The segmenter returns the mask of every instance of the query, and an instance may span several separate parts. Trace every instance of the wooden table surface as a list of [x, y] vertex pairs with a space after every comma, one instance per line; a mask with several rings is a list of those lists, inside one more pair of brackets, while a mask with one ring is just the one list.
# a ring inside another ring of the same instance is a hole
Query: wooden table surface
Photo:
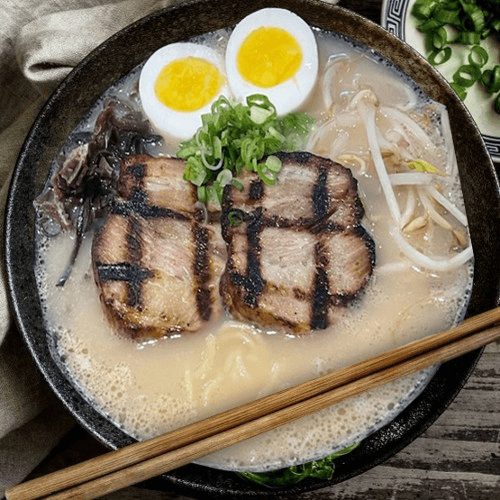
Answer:
[[[476, 368], [464, 388], [451, 405], [429, 429], [411, 444], [386, 462], [352, 479], [330, 487], [296, 496], [302, 500], [323, 500], [332, 499], [355, 500], [487, 500], [500, 499], [500, 342], [487, 346]], [[106, 452], [108, 450], [80, 427], [76, 426], [62, 442], [29, 477], [33, 478], [60, 469]], [[187, 500], [191, 498], [167, 491], [161, 491], [135, 486], [104, 497], [108, 500]], [[380, 22], [381, 0], [341, 0], [339, 4], [358, 12], [376, 22]], [[499, 172], [500, 165], [496, 165]]]

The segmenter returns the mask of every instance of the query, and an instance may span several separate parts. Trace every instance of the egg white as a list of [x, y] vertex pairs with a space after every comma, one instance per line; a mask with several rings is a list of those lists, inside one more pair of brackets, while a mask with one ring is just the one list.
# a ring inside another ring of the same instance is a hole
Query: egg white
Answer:
[[[237, 24], [229, 39], [226, 52], [226, 70], [230, 89], [236, 98], [242, 100], [249, 95], [258, 93], [266, 95], [275, 106], [279, 115], [295, 110], [308, 98], [317, 80], [318, 68], [318, 51], [315, 37], [309, 25], [301, 18], [295, 14], [285, 9], [275, 8], [265, 8], [250, 14]], [[261, 27], [274, 27], [283, 29], [294, 37], [302, 49], [302, 62], [295, 75], [283, 82], [273, 87], [260, 87], [249, 82], [239, 72], [237, 62], [237, 55], [242, 43], [252, 32]]]
[[[154, 127], [161, 133], [170, 135], [180, 140], [190, 138], [202, 124], [201, 115], [210, 112], [212, 103], [222, 94], [228, 95], [229, 91], [225, 74], [223, 57], [219, 56], [211, 47], [188, 42], [184, 43], [179, 42], [165, 46], [153, 53], [142, 68], [139, 81], [139, 92], [142, 106], [145, 113]], [[172, 109], [161, 102], [156, 95], [154, 88], [158, 75], [166, 65], [173, 61], [191, 56], [206, 60], [214, 65], [225, 78], [225, 82], [216, 96], [204, 106], [194, 111], [180, 111]]]

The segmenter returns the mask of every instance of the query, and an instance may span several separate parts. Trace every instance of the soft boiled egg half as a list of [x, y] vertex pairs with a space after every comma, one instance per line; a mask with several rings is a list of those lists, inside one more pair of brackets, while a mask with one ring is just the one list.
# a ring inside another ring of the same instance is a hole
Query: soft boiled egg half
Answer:
[[211, 47], [186, 42], [170, 44], [154, 52], [146, 62], [141, 72], [139, 82], [139, 92], [143, 108], [150, 121], [159, 131], [180, 139], [190, 138], [202, 124], [201, 115], [210, 112], [212, 103], [222, 94], [228, 94], [227, 80], [224, 71], [224, 62]]
[[279, 115], [295, 110], [308, 98], [316, 82], [318, 70], [318, 50], [314, 34], [308, 24], [297, 15], [287, 10], [278, 8], [265, 8], [251, 14], [237, 24], [229, 39], [226, 54], [226, 70], [230, 87], [235, 97], [242, 100], [249, 95], [258, 93], [266, 95], [275, 106]]

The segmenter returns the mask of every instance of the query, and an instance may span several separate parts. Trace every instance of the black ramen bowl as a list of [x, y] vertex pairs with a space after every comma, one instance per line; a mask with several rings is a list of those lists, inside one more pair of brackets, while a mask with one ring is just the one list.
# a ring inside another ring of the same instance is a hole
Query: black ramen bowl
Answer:
[[[52, 160], [70, 133], [102, 93], [161, 46], [235, 24], [254, 10], [271, 6], [286, 8], [296, 12], [311, 25], [342, 34], [372, 48], [412, 78], [429, 97], [445, 105], [449, 113], [475, 257], [474, 283], [467, 315], [473, 315], [497, 306], [499, 297], [500, 267], [493, 264], [500, 254], [500, 197], [498, 180], [478, 129], [464, 106], [443, 78], [410, 47], [375, 24], [349, 11], [317, 1], [289, 0], [285, 1], [253, 0], [242, 2], [231, 0], [206, 0], [193, 2], [156, 13], [124, 29], [97, 48], [70, 74], [54, 93], [36, 120], [22, 150], [12, 180], [6, 215], [6, 264], [12, 307], [20, 330], [39, 368], [53, 390], [82, 426], [112, 449], [132, 443], [132, 439], [105, 418], [75, 390], [52, 357], [46, 334], [34, 273], [34, 200], [46, 181]], [[441, 366], [422, 393], [390, 423], [365, 439], [355, 451], [338, 459], [333, 480], [307, 480], [292, 487], [268, 490], [240, 479], [235, 473], [190, 464], [156, 479], [154, 487], [176, 490], [191, 496], [207, 498], [261, 498], [266, 496], [278, 498], [323, 487], [349, 479], [388, 459], [420, 435], [448, 406], [463, 386], [482, 352], [476, 351]]]

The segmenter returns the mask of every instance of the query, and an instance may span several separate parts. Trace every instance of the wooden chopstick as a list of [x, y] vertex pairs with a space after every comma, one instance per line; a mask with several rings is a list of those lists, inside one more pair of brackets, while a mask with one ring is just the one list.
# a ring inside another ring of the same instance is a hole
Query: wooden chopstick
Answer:
[[466, 320], [454, 328], [429, 336], [396, 349], [258, 400], [144, 442], [134, 444], [93, 459], [10, 488], [6, 492], [7, 500], [22, 500], [48, 498], [61, 500], [74, 498], [93, 499], [182, 466], [201, 457], [255, 436], [323, 408], [429, 366], [450, 360], [481, 347], [500, 338], [500, 307]]

